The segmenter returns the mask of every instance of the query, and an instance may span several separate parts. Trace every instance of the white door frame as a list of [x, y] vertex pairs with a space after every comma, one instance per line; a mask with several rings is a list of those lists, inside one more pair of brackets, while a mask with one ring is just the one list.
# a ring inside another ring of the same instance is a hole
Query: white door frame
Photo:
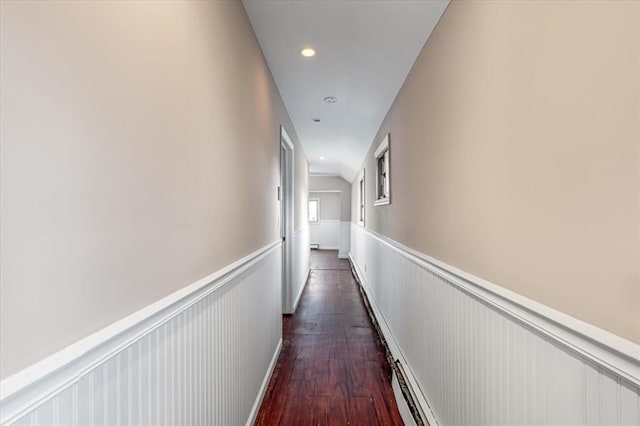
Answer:
[[294, 146], [283, 125], [281, 127], [281, 136], [280, 140], [281, 154], [281, 224], [282, 252], [282, 308], [284, 314], [293, 314], [292, 275], [293, 277], [293, 244], [294, 222]]

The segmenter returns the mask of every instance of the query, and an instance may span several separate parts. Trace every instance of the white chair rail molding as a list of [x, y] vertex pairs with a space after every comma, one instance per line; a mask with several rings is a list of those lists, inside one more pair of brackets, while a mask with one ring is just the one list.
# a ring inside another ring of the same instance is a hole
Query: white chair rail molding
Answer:
[[280, 350], [282, 340], [281, 303], [282, 253], [280, 241], [276, 241], [227, 267], [214, 273], [73, 345], [0, 383], [0, 424], [5, 425], [135, 425], [182, 424], [235, 425], [252, 424]]
[[575, 425], [582, 424], [618, 425], [640, 425], [640, 349], [638, 345], [473, 276], [415, 251], [353, 223], [350, 256], [395, 359], [399, 360], [424, 421], [432, 425], [519, 424]]

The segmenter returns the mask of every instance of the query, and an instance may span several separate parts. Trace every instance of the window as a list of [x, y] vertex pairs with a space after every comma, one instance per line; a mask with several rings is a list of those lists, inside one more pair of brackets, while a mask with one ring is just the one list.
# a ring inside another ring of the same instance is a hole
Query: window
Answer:
[[318, 222], [319, 218], [319, 199], [309, 199], [309, 222], [316, 223]]
[[374, 155], [376, 159], [376, 198], [374, 202], [375, 206], [389, 204], [390, 202], [390, 158], [389, 135], [388, 133], [375, 151]]
[[364, 226], [365, 218], [365, 171], [364, 169], [358, 178], [358, 224]]

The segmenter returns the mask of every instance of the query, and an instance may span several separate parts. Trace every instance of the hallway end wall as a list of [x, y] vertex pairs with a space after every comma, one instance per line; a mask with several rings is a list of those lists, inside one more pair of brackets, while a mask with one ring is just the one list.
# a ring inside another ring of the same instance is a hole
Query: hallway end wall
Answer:
[[[321, 211], [319, 224], [310, 224], [311, 230], [311, 243], [319, 244], [321, 249], [325, 248], [330, 249], [338, 249], [340, 258], [347, 258], [349, 254], [351, 229], [350, 225], [351, 215], [351, 184], [339, 176], [329, 176], [313, 175], [309, 177], [309, 189], [310, 193], [315, 193], [313, 197], [321, 199], [320, 207]], [[322, 200], [323, 196], [330, 197], [335, 193], [325, 191], [339, 191], [340, 203], [338, 215], [333, 214], [327, 215], [322, 214], [323, 209], [326, 210]]]
[[309, 178], [309, 191], [340, 191], [341, 197], [340, 216], [339, 221], [348, 222], [351, 220], [351, 184], [342, 178], [337, 176], [327, 176], [311, 175]]

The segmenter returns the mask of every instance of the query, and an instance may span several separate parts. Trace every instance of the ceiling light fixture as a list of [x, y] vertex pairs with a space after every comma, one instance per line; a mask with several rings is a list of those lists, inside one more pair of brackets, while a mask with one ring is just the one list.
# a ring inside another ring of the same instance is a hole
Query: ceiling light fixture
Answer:
[[319, 157], [320, 160], [324, 160], [326, 158], [324, 157]]
[[338, 99], [337, 98], [332, 96], [328, 96], [323, 99], [325, 103], [336, 103]]
[[300, 52], [301, 55], [305, 57], [312, 57], [316, 54], [316, 50], [310, 47], [304, 47]]
[[312, 118], [312, 121], [316, 123], [318, 123], [322, 120], [319, 118]]

